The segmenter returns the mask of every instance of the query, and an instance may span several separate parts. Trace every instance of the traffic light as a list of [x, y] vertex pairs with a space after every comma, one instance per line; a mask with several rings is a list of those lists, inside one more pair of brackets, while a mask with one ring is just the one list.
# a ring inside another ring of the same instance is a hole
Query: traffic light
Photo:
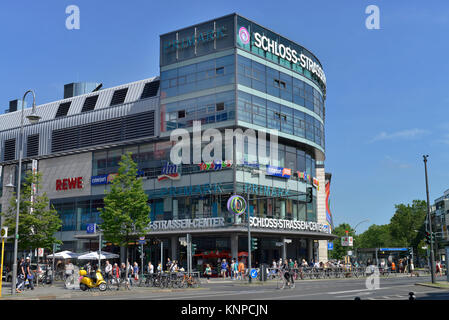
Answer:
[[313, 197], [313, 191], [312, 187], [307, 187], [306, 192], [306, 203], [312, 203]]
[[253, 251], [257, 249], [258, 248], [257, 245], [258, 244], [257, 241], [259, 239], [255, 238], [251, 238], [251, 251]]
[[197, 246], [196, 244], [192, 243], [191, 246], [192, 253], [195, 253]]
[[427, 245], [428, 244], [432, 244], [431, 243], [433, 240], [433, 236], [430, 234], [432, 233], [426, 232], [425, 236], [426, 240]]
[[60, 246], [62, 246], [58, 243], [54, 243], [53, 246], [53, 251], [55, 252], [60, 250]]
[[101, 249], [106, 246], [106, 240], [101, 240], [100, 246], [100, 250]]

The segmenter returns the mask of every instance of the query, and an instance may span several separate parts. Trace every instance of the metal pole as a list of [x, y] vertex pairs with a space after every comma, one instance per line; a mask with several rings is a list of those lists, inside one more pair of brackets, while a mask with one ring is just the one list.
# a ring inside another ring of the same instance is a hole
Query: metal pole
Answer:
[[249, 196], [249, 191], [248, 194], [248, 204], [246, 209], [247, 211], [247, 215], [248, 219], [247, 223], [248, 233], [248, 280], [250, 284], [252, 282], [251, 275], [252, 256], [251, 247], [251, 239], [250, 220], [250, 214], [249, 205], [250, 201]]
[[161, 274], [163, 271], [163, 241], [161, 238]]
[[[2, 247], [1, 258], [0, 275], [3, 275], [3, 266], [4, 250], [4, 239], [2, 236]], [[2, 295], [2, 278], [4, 277], [0, 276], [0, 299]], [[13, 281], [12, 284], [10, 285], [13, 285]]]
[[102, 244], [101, 246], [102, 241], [101, 236], [101, 230], [99, 233], [99, 243], [98, 248], [99, 246], [98, 259], [98, 269], [96, 270], [101, 270], [101, 251], [102, 247], [101, 249]]
[[429, 194], [428, 185], [427, 163], [427, 159], [428, 155], [423, 155], [423, 159], [425, 167], [426, 192], [427, 202], [427, 213], [428, 225], [429, 231], [431, 235], [430, 247], [430, 251], [431, 277], [432, 283], [435, 283], [435, 273], [434, 275], [435, 269], [435, 265], [434, 256], [433, 245], [432, 224], [430, 210]]
[[53, 286], [53, 282], [55, 277], [55, 246], [56, 246], [54, 242], [53, 244], [53, 258], [52, 269], [52, 273], [51, 282]]
[[143, 243], [141, 243], [141, 277], [143, 276], [144, 256], [144, 250], [143, 252], [144, 248]]
[[20, 130], [20, 137], [19, 135], [20, 140], [19, 161], [18, 178], [17, 182], [16, 211], [16, 222], [15, 229], [14, 246], [13, 269], [13, 274], [11, 288], [11, 295], [15, 295], [16, 291], [15, 290], [15, 284], [17, 277], [17, 265], [18, 245], [18, 241], [19, 233], [18, 235], [19, 221], [20, 202], [21, 182], [21, 176], [22, 162], [23, 140], [23, 125], [24, 103], [24, 98], [22, 101], [21, 125]]

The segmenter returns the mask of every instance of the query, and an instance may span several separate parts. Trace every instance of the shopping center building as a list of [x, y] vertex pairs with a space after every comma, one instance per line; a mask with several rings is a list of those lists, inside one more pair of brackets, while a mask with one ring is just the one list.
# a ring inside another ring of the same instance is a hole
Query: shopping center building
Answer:
[[[146, 257], [156, 263], [160, 258], [161, 240], [164, 256], [186, 262], [186, 249], [178, 240], [190, 233], [196, 246], [194, 263], [216, 262], [218, 258], [242, 258], [248, 254], [247, 217], [229, 212], [226, 201], [233, 195], [240, 195], [246, 199], [251, 219], [251, 236], [257, 238], [257, 249], [253, 251], [253, 261], [260, 263], [282, 258], [327, 260], [327, 242], [335, 238], [332, 234], [332, 218], [328, 209], [330, 174], [325, 174], [325, 114], [326, 78], [320, 61], [304, 47], [237, 14], [232, 14], [193, 26], [160, 35], [160, 76], [99, 90], [93, 89], [97, 85], [76, 83], [65, 86], [64, 99], [37, 106], [37, 114], [42, 117], [36, 125], [25, 120], [22, 171], [30, 170], [34, 163], [44, 179], [38, 193], [46, 192], [51, 203], [61, 216], [63, 226], [57, 236], [64, 242], [62, 249], [80, 252], [98, 248], [97, 238], [86, 233], [87, 224], [101, 223], [98, 209], [102, 207], [104, 194], [117, 171], [121, 155], [130, 151], [137, 164], [151, 208], [151, 230], [147, 235]], [[202, 131], [212, 128], [220, 130], [241, 128], [268, 133], [277, 129], [278, 151], [276, 162], [265, 165], [257, 155], [249, 153], [247, 139], [242, 153], [234, 148], [233, 159], [227, 159], [225, 152], [215, 165], [208, 163], [193, 163], [173, 164], [169, 153], [175, 142], [169, 138], [175, 129], [184, 129], [193, 134], [194, 121], [200, 121]], [[21, 113], [20, 108], [0, 115], [1, 176], [0, 183], [0, 209], [6, 211], [13, 190], [5, 185], [12, 181], [17, 186]], [[32, 112], [28, 107], [24, 116]], [[110, 250], [121, 250], [110, 245]]]

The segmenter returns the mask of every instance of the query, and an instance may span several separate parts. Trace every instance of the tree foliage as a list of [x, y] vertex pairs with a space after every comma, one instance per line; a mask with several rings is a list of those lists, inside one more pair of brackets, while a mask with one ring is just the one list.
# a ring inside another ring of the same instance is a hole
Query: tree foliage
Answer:
[[[18, 245], [20, 250], [29, 250], [39, 248], [51, 249], [54, 243], [62, 244], [61, 241], [55, 238], [55, 234], [62, 227], [62, 222], [57, 212], [53, 207], [49, 205], [49, 200], [46, 193], [40, 194], [37, 192], [34, 196], [34, 201], [31, 203], [32, 185], [34, 183], [38, 192], [42, 177], [40, 173], [33, 174], [29, 170], [25, 176], [25, 180], [21, 187], [19, 210], [19, 228], [18, 232], [19, 238]], [[17, 193], [10, 199], [9, 207], [5, 215], [5, 224], [9, 229], [11, 234], [15, 234]]]
[[143, 183], [141, 178], [137, 178], [137, 166], [131, 157], [131, 153], [127, 153], [122, 156], [118, 173], [113, 179], [110, 190], [105, 192], [104, 204], [104, 208], [99, 208], [100, 216], [103, 221], [100, 227], [103, 232], [105, 240], [123, 246], [128, 246], [129, 240], [146, 234], [149, 230], [150, 216], [149, 218], [150, 208], [147, 203], [148, 197], [143, 188]]
[[358, 236], [357, 240], [357, 246], [360, 248], [371, 248], [388, 247], [392, 246], [392, 242], [393, 243], [390, 231], [390, 226], [386, 224], [387, 225], [377, 225], [373, 224], [363, 233]]

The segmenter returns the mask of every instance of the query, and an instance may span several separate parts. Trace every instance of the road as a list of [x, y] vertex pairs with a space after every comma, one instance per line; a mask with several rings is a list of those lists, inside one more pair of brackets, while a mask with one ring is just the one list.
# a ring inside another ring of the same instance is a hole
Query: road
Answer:
[[[379, 289], [372, 290], [366, 289], [366, 279], [305, 280], [298, 281], [294, 289], [278, 290], [276, 282], [271, 282], [261, 285], [257, 282], [252, 285], [217, 279], [209, 284], [204, 284], [202, 288], [198, 289], [170, 290], [152, 290], [148, 288], [135, 288], [130, 291], [117, 292], [113, 295], [107, 294], [96, 295], [94, 299], [117, 300], [354, 300], [355, 297], [359, 297], [363, 300], [408, 300], [410, 292], [414, 292], [417, 300], [449, 300], [449, 290], [414, 285], [418, 282], [430, 281], [430, 277], [411, 278], [407, 277], [398, 277], [396, 278], [381, 279]], [[82, 295], [69, 298], [73, 300], [90, 298]]]

